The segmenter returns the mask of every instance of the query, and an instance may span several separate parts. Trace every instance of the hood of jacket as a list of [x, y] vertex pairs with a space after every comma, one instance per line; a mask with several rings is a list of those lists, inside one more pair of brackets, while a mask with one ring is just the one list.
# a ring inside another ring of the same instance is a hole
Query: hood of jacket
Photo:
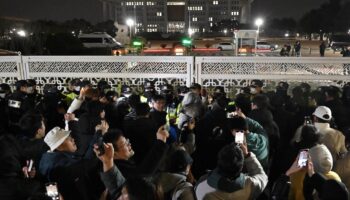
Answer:
[[327, 147], [325, 145], [321, 144], [322, 145], [317, 145], [309, 149], [309, 154], [312, 160], [314, 166], [315, 172], [317, 172], [323, 174], [327, 173], [332, 170], [333, 164], [333, 159], [331, 154]]
[[208, 185], [218, 190], [224, 191], [225, 192], [230, 193], [243, 189], [245, 184], [245, 175], [241, 173], [238, 177], [232, 180], [229, 179], [224, 177], [219, 174], [217, 169], [214, 169], [209, 175], [207, 179], [207, 181]]
[[173, 173], [163, 172], [162, 174], [161, 172], [157, 178], [158, 184], [159, 182], [162, 186], [163, 192], [165, 193], [169, 192], [175, 188], [179, 183], [186, 181], [186, 176], [183, 174]]

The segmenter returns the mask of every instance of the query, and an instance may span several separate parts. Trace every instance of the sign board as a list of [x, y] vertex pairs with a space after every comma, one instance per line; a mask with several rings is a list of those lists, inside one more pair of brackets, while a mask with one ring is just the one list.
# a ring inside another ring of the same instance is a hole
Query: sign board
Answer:
[[257, 38], [257, 31], [255, 30], [240, 30], [236, 32], [236, 38]]

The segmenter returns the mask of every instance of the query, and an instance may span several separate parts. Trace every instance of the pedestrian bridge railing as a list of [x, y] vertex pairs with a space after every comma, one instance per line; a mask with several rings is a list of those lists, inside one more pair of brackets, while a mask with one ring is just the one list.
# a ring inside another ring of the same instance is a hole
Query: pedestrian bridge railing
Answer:
[[345, 83], [350, 81], [350, 58], [338, 58], [294, 57], [203, 57], [181, 56], [20, 56], [0, 56], [0, 82], [12, 84], [19, 79], [35, 79], [40, 87], [46, 84], [56, 84], [61, 88], [65, 87], [68, 79], [73, 78], [89, 79], [95, 84], [101, 79], [107, 80], [111, 86], [115, 86], [123, 84], [132, 85], [140, 88], [146, 80], [154, 81], [156, 86], [167, 83], [175, 86], [180, 85], [185, 85], [190, 86], [192, 82], [197, 82], [208, 88], [212, 88], [216, 86], [224, 86], [227, 92], [231, 92], [238, 88], [248, 86], [251, 79], [258, 79], [265, 80], [266, 85], [273, 85], [277, 82], [281, 81], [294, 82], [314, 82], [318, 84], [325, 85], [331, 84], [341, 86]]

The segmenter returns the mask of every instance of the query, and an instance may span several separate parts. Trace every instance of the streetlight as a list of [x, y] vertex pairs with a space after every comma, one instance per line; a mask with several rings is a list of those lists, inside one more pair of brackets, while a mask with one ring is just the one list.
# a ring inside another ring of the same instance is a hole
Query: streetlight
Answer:
[[257, 56], [257, 43], [259, 36], [260, 27], [263, 23], [263, 19], [262, 18], [258, 18], [255, 20], [255, 24], [257, 27], [257, 31], [255, 45], [255, 53]]
[[129, 19], [126, 20], [126, 24], [129, 26], [130, 30], [130, 39], [131, 41], [132, 33], [132, 27], [134, 24], [134, 20], [129, 18]]
[[255, 21], [255, 25], [259, 28], [257, 30], [259, 33], [259, 29], [260, 27], [263, 23], [263, 19], [259, 18], [258, 17]]
[[16, 33], [21, 37], [26, 37], [26, 32], [24, 30], [20, 30]]

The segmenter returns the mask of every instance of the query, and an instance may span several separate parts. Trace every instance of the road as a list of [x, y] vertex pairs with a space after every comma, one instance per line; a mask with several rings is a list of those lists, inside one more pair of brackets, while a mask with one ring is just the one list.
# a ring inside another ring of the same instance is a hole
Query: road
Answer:
[[[226, 38], [206, 39], [196, 40], [192, 43], [197, 47], [205, 50], [199, 52], [193, 52], [189, 55], [200, 56], [235, 56], [235, 53], [232, 51], [205, 51], [206, 47], [221, 42], [229, 42], [233, 38]], [[301, 43], [302, 47], [301, 52], [301, 57], [320, 57], [319, 50], [320, 41], [316, 41], [302, 40]], [[291, 43], [292, 47], [296, 40], [294, 39], [270, 38], [261, 38], [261, 41], [266, 41], [270, 43], [279, 45], [279, 49], [273, 51], [268, 52], [258, 53], [259, 56], [265, 56], [270, 57], [275, 56], [279, 57], [280, 48], [285, 44]], [[160, 50], [165, 44], [165, 48], [171, 48], [176, 41], [151, 41], [151, 47], [147, 49]], [[327, 48], [325, 53], [325, 57], [341, 57], [340, 52], [335, 52], [329, 48]], [[157, 55], [157, 53], [153, 53], [152, 55]], [[165, 55], [160, 53], [159, 55]], [[171, 53], [167, 54], [171, 56]]]

